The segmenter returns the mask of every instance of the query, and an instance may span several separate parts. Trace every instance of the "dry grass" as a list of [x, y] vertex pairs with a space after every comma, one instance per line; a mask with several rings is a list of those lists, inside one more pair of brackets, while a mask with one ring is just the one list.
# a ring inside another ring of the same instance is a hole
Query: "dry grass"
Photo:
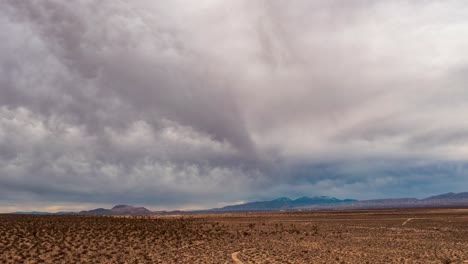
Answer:
[[383, 211], [322, 212], [304, 213], [232, 214], [176, 217], [106, 217], [84, 216], [38, 216], [0, 215], [0, 263], [234, 263], [232, 253], [240, 252], [234, 256], [244, 263], [464, 263], [468, 258], [468, 211], [458, 210], [411, 210]]

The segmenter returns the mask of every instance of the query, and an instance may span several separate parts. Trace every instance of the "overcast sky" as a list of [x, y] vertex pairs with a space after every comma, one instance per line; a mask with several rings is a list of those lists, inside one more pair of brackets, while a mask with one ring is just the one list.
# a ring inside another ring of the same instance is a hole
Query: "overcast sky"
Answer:
[[319, 195], [361, 199], [395, 197], [423, 197], [440, 193], [468, 191], [468, 5], [466, 1], [416, 1], [212, 0], [34, 0], [0, 0], [0, 212], [23, 210], [76, 210], [122, 203], [147, 206], [152, 209], [207, 208], [245, 201]]

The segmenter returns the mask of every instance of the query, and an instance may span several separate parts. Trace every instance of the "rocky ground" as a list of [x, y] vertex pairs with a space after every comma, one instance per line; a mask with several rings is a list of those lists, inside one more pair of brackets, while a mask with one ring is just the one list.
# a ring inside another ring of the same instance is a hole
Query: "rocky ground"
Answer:
[[468, 263], [468, 209], [451, 209], [437, 210], [419, 209], [415, 210], [387, 210], [331, 212], [266, 213], [258, 214], [251, 213], [162, 217], [154, 216], [135, 217], [95, 216], [40, 216], [0, 215], [0, 263], [7, 263]]

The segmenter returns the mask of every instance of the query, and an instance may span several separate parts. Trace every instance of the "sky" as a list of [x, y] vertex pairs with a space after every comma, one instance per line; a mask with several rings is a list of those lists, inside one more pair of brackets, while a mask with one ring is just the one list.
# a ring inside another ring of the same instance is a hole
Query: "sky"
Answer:
[[243, 0], [101, 0], [46, 0], [34, 1], [0, 0], [0, 212], [27, 210], [79, 210], [123, 204], [146, 206], [152, 210], [209, 208], [257, 200], [320, 195], [360, 199], [403, 197], [421, 198], [440, 193], [468, 191], [468, 4], [462, 0], [433, 1]]

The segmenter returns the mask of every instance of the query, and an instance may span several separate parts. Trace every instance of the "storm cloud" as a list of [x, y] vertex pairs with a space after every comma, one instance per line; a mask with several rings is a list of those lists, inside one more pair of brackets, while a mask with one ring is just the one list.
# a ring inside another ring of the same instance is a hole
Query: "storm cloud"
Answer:
[[442, 192], [468, 190], [468, 86], [468, 5], [463, 1], [265, 1], [224, 1], [142, 0], [132, 1], [50, 0], [30, 1], [0, 0], [0, 211], [29, 208], [75, 209], [87, 206], [127, 203], [159, 208], [206, 208], [244, 200], [267, 199], [281, 196], [322, 195], [359, 199], [404, 196], [421, 197]]

